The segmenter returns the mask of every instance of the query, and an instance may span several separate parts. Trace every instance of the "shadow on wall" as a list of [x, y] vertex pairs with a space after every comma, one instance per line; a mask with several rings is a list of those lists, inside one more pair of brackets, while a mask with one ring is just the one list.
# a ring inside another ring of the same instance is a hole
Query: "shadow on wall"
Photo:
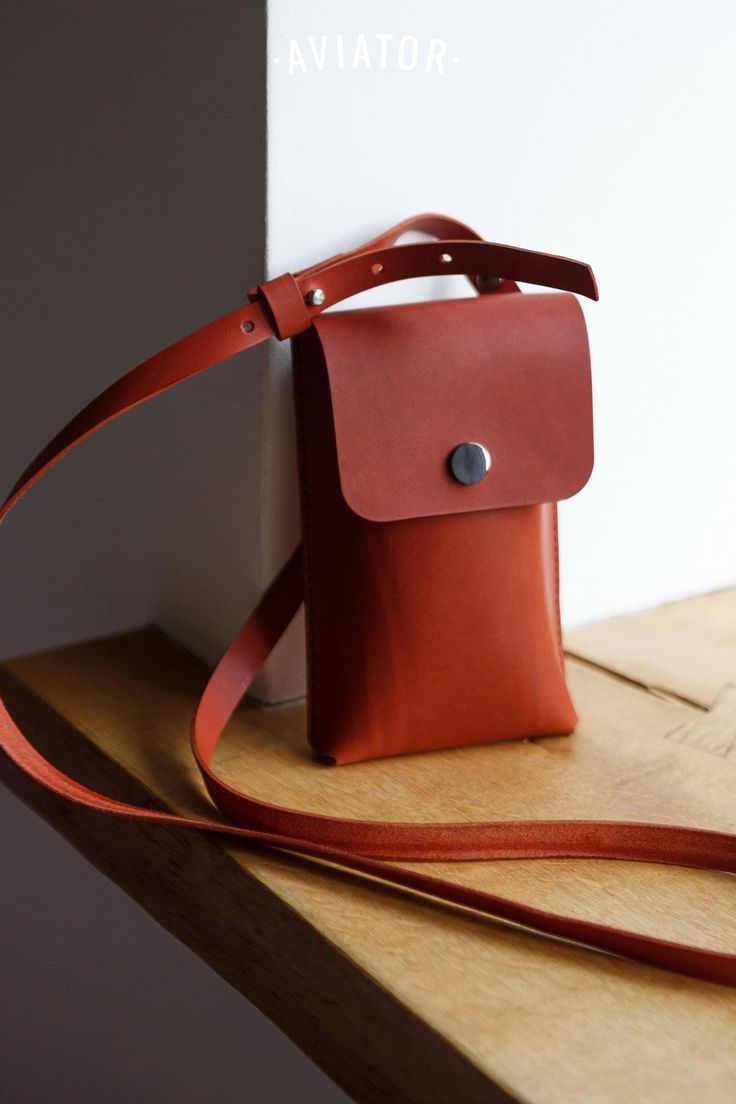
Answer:
[[[3, 300], [3, 413], [0, 440], [0, 480], [7, 489], [37, 450], [84, 404], [128, 368], [182, 335], [237, 305], [264, 268], [265, 20], [261, 5], [231, 2], [212, 6], [188, 0], [132, 0], [124, 5], [101, 5], [90, 0], [29, 5], [11, 0], [3, 6], [6, 261], [10, 278]], [[170, 628], [188, 619], [216, 652], [226, 643], [255, 592], [258, 560], [248, 561], [247, 534], [254, 529], [257, 498], [258, 373], [243, 374], [236, 361], [127, 416], [86, 444], [36, 489], [3, 532], [3, 567], [13, 581], [0, 624], [0, 656], [7, 657], [142, 624], [155, 613]]]

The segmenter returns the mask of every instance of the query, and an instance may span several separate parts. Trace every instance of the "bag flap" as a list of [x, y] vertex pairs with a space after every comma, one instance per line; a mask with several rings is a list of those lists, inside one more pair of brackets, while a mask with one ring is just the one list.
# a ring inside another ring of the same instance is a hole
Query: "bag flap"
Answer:
[[[341, 489], [349, 508], [367, 520], [382, 521], [551, 502], [570, 497], [582, 488], [591, 474], [593, 459], [590, 365], [585, 320], [576, 298], [569, 294], [497, 294], [470, 299], [437, 301], [323, 314], [314, 322], [324, 353], [331, 394]], [[490, 452], [492, 463], [486, 478], [470, 486], [459, 482], [451, 474], [448, 457], [464, 442], [478, 442]]]

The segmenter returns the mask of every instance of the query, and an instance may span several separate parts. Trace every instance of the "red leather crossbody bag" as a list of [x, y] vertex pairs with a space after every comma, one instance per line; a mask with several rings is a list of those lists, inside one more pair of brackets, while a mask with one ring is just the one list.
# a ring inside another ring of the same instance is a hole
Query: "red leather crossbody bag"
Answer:
[[[112, 419], [174, 385], [270, 337], [292, 339], [303, 543], [285, 566], [214, 670], [194, 718], [191, 744], [209, 794], [228, 821], [200, 821], [132, 806], [90, 791], [58, 771], [32, 746], [0, 702], [0, 744], [15, 763], [49, 789], [101, 812], [225, 833], [308, 855], [544, 932], [735, 987], [736, 956], [557, 915], [402, 866], [396, 862], [556, 857], [603, 857], [671, 863], [736, 873], [736, 836], [670, 825], [583, 821], [526, 821], [438, 824], [349, 820], [276, 807], [230, 788], [209, 766], [218, 738], [256, 674], [303, 601], [306, 609], [309, 742], [319, 756], [339, 763], [469, 744], [572, 732], [577, 719], [565, 682], [559, 617], [556, 502], [574, 494], [587, 482], [593, 463], [590, 369], [585, 322], [574, 293], [598, 298], [591, 269], [573, 260], [485, 242], [465, 225], [436, 214], [410, 218], [364, 246], [294, 275], [286, 274], [255, 287], [246, 305], [183, 339], [123, 376], [74, 418], [29, 466], [4, 504], [3, 517], [37, 479], [78, 443]], [[469, 275], [477, 297], [322, 314], [323, 310], [373, 286], [420, 275]], [[406, 230], [420, 230], [440, 240], [396, 246]], [[521, 294], [516, 281], [555, 290]]]

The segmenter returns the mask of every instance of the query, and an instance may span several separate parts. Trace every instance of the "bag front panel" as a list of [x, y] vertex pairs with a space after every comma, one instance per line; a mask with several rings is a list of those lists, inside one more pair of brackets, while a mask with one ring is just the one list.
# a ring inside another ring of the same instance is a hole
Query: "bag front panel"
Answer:
[[556, 507], [549, 503], [376, 523], [359, 516], [347, 506], [341, 489], [328, 374], [320, 338], [313, 329], [294, 341], [294, 370], [305, 563], [308, 687], [308, 736], [315, 753], [341, 763], [410, 752], [572, 731], [577, 719], [564, 680], [558, 604]]

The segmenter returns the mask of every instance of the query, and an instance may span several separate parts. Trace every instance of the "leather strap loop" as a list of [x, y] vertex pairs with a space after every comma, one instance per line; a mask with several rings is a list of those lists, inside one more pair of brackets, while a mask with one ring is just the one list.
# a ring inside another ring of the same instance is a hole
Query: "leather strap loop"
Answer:
[[310, 326], [311, 318], [306, 306], [304, 296], [293, 275], [287, 273], [259, 285], [258, 290], [267, 303], [274, 325], [276, 335], [281, 341], [290, 338], [302, 332]]
[[[479, 234], [463, 222], [446, 216], [433, 213], [423, 213], [403, 220], [391, 228], [348, 253], [339, 254], [301, 271], [298, 277], [306, 277], [320, 271], [333, 262], [395, 245], [401, 237], [410, 232], [424, 233], [439, 239], [464, 240], [483, 240]], [[481, 292], [491, 290], [477, 287], [474, 276], [468, 274], [468, 278], [475, 291]]]
[[[19, 767], [51, 791], [97, 812], [225, 834], [315, 858], [545, 933], [736, 988], [736, 956], [677, 943], [544, 911], [386, 861], [407, 859], [427, 861], [556, 857], [601, 857], [676, 864], [736, 873], [736, 835], [672, 825], [579, 821], [436, 824], [386, 823], [327, 817], [274, 806], [231, 789], [211, 771], [210, 760], [221, 733], [249, 685], [302, 602], [301, 554], [297, 550], [225, 653], [211, 677], [194, 718], [192, 736], [195, 755], [210, 795], [232, 823], [182, 817], [124, 803], [89, 790], [59, 771], [32, 746], [0, 700], [0, 746]], [[81, 441], [118, 416], [180, 382], [276, 334], [285, 337], [305, 329], [320, 308], [307, 309], [303, 297], [318, 277], [330, 305], [378, 283], [443, 272], [489, 275], [541, 284], [598, 297], [590, 268], [575, 261], [481, 242], [470, 228], [439, 215], [421, 215], [397, 225], [367, 245], [315, 267], [262, 285], [251, 303], [202, 328], [130, 371], [81, 411], [30, 464], [0, 511], [0, 522], [39, 477]], [[441, 244], [392, 245], [409, 228], [454, 236]]]

